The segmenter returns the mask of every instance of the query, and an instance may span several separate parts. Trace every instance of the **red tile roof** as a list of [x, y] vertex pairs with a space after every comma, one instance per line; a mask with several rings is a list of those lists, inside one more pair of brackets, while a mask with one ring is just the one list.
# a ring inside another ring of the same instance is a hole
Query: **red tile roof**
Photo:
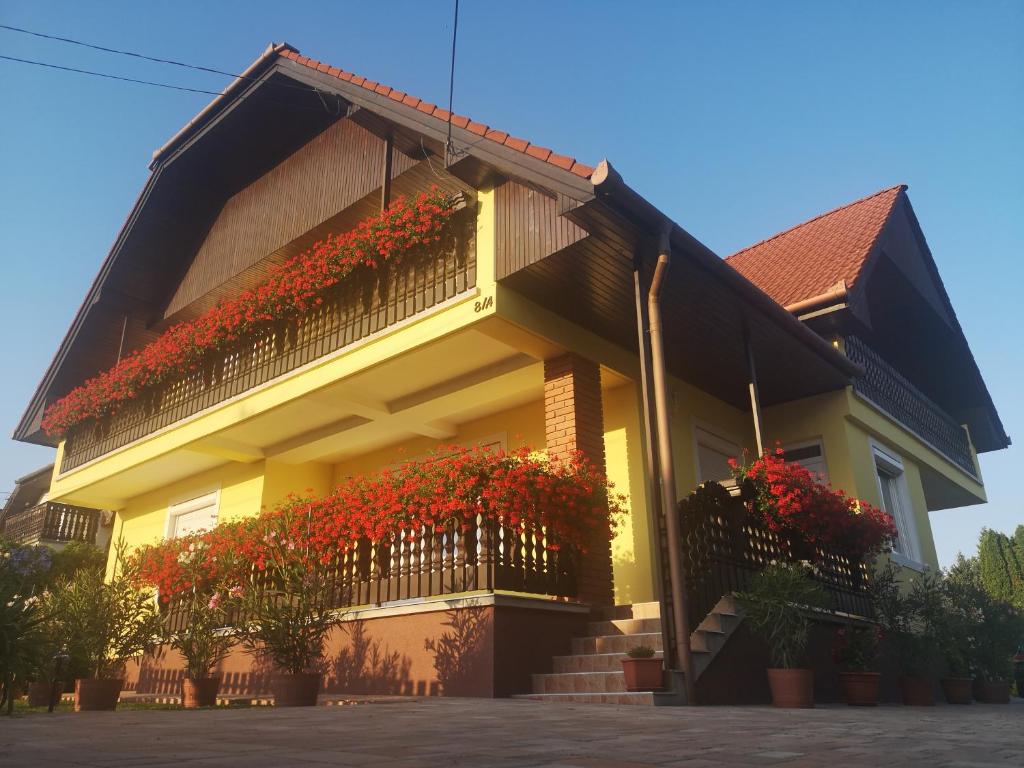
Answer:
[[736, 253], [726, 259], [727, 263], [768, 294], [778, 303], [785, 306], [826, 293], [842, 282], [852, 289], [896, 202], [907, 185], [897, 185], [826, 213]]
[[[558, 154], [547, 148], [532, 144], [527, 140], [514, 137], [464, 116], [453, 114], [451, 118], [453, 125], [470, 131], [485, 138], [553, 165], [583, 178], [589, 178], [595, 168], [579, 162], [574, 158]], [[307, 57], [287, 48], [281, 48], [277, 53], [282, 57], [392, 99], [445, 122], [448, 120], [449, 112], [433, 104], [387, 86]]]

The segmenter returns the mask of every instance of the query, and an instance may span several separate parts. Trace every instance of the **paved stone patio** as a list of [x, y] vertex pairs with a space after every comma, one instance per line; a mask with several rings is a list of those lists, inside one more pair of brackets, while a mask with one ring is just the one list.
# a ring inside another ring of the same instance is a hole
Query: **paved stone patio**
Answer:
[[202, 711], [126, 711], [117, 713], [33, 714], [11, 720], [0, 718], [0, 765], [10, 768], [25, 766], [386, 766], [393, 768], [456, 766], [536, 766], [590, 768], [661, 766], [872, 766], [1024, 766], [1024, 704], [940, 706], [931, 709], [826, 707], [798, 712], [756, 707], [648, 708], [602, 705], [562, 705], [510, 700], [428, 699], [287, 710], [267, 708]]

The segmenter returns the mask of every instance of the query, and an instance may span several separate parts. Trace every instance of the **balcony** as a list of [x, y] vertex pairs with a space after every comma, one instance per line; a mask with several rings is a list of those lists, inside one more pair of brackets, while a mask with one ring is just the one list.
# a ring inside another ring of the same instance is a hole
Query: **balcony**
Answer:
[[[577, 597], [577, 557], [567, 548], [551, 548], [557, 542], [547, 530], [518, 532], [499, 523], [479, 518], [467, 530], [438, 533], [425, 528], [414, 535], [391, 543], [374, 544], [364, 539], [351, 551], [339, 553], [331, 568], [329, 608], [341, 610], [362, 606], [384, 606], [474, 592], [493, 593], [497, 591], [514, 592], [573, 600]], [[189, 617], [179, 597], [162, 606], [168, 630], [183, 630]], [[237, 615], [232, 617], [232, 624], [246, 618]]]
[[844, 338], [845, 352], [850, 359], [864, 368], [865, 374], [855, 379], [853, 386], [854, 393], [903, 426], [929, 446], [972, 477], [977, 479], [977, 471], [967, 431], [939, 406], [931, 400], [898, 371], [855, 335]]
[[46, 502], [8, 516], [3, 522], [0, 531], [7, 538], [19, 544], [52, 543], [64, 544], [76, 541], [95, 544], [100, 521], [101, 510], [79, 507], [51, 502]]
[[363, 271], [342, 282], [314, 309], [296, 319], [280, 323], [210, 354], [201, 368], [151, 387], [147, 392], [98, 422], [89, 421], [72, 428], [67, 436], [59, 472], [64, 473], [198, 413], [236, 397], [338, 351], [358, 343], [476, 289], [475, 245], [470, 235], [458, 236], [455, 251], [426, 255], [411, 263], [379, 272]]

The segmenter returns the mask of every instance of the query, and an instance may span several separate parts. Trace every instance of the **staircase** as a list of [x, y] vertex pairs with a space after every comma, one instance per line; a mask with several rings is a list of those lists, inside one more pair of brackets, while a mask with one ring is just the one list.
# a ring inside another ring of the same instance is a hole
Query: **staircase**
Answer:
[[[533, 693], [512, 697], [545, 702], [574, 703], [602, 703], [640, 705], [681, 704], [680, 693], [627, 692], [621, 664], [627, 650], [635, 646], [644, 645], [655, 649], [657, 658], [663, 657], [662, 627], [659, 602], [649, 602], [602, 609], [594, 621], [588, 622], [588, 635], [572, 639], [572, 655], [552, 657], [552, 672], [532, 675]], [[742, 619], [734, 598], [726, 595], [691, 634], [694, 674], [697, 679], [708, 667]]]

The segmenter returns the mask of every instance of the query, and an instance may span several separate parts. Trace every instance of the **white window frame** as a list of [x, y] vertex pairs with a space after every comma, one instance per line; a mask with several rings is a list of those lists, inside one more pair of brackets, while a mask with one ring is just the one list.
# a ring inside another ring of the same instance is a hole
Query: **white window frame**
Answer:
[[207, 507], [213, 506], [216, 512], [216, 521], [219, 522], [220, 504], [220, 488], [218, 487], [213, 490], [197, 494], [190, 494], [186, 497], [169, 503], [165, 528], [165, 539], [175, 538], [175, 531], [177, 519], [181, 516]]
[[733, 455], [737, 460], [741, 460], [743, 453], [742, 442], [736, 439], [725, 431], [714, 425], [698, 421], [694, 424], [693, 435], [693, 455], [697, 482], [700, 483], [703, 476], [700, 459], [700, 445], [725, 455]]
[[[821, 480], [827, 485], [830, 481], [830, 474], [827, 456], [825, 449], [824, 441], [820, 437], [788, 444], [782, 446], [784, 452], [794, 451], [810, 447], [818, 447], [820, 451], [820, 460], [823, 471], [819, 473], [810, 470], [816, 479], [820, 479], [816, 475], [821, 475]], [[799, 460], [793, 460], [788, 463], [797, 463], [808, 468]]]
[[880, 504], [884, 508], [885, 503], [880, 472], [891, 476], [895, 489], [895, 499], [898, 510], [884, 510], [891, 515], [898, 531], [899, 541], [905, 552], [892, 551], [889, 556], [894, 563], [921, 571], [926, 570], [926, 566], [921, 560], [921, 549], [914, 510], [909, 491], [905, 468], [902, 458], [890, 449], [870, 439], [874, 471]]

